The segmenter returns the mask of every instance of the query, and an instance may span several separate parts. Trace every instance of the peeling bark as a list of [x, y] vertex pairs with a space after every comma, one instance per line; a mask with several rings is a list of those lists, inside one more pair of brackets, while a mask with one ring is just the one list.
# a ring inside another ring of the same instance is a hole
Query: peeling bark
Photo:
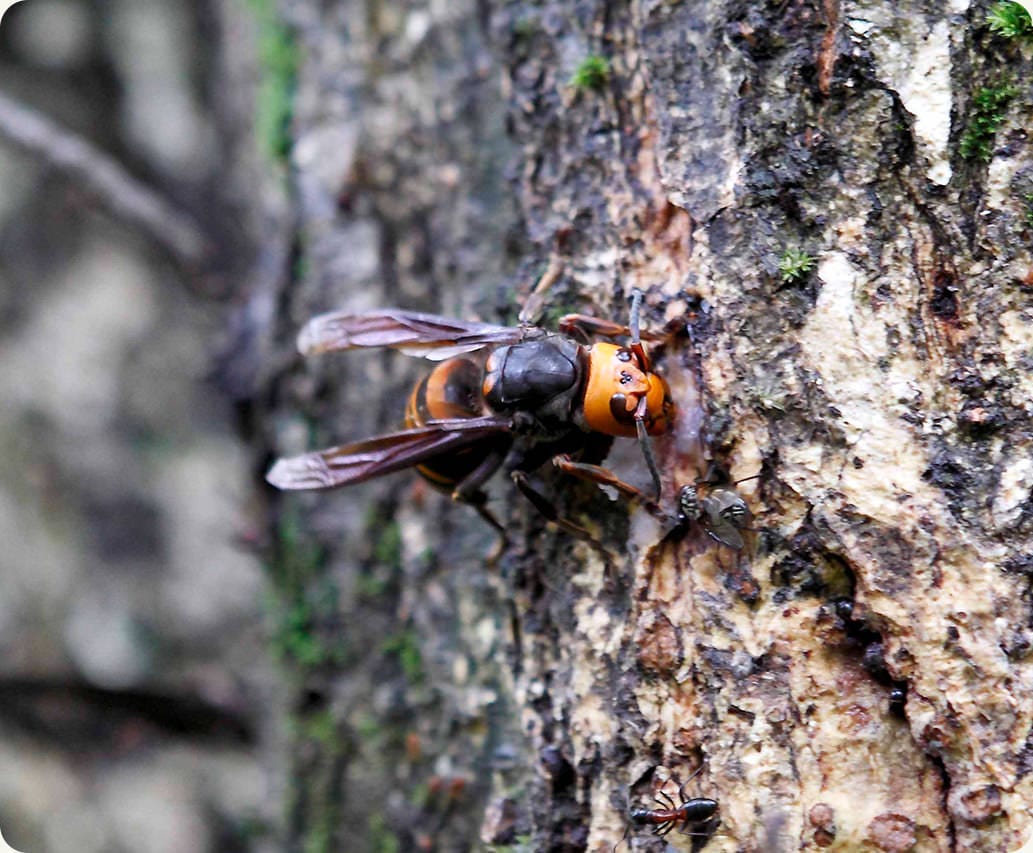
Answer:
[[[659, 443], [667, 502], [717, 460], [740, 485], [754, 515], [754, 542], [740, 553], [694, 532], [671, 538], [642, 511], [612, 502], [595, 488], [542, 474], [565, 511], [623, 558], [607, 564], [596, 551], [548, 529], [502, 485], [496, 496], [518, 538], [495, 569], [482, 563], [488, 540], [467, 512], [403, 478], [285, 504], [322, 546], [319, 568], [302, 586], [333, 585], [339, 606], [312, 629], [323, 642], [343, 631], [347, 653], [302, 669], [302, 694], [329, 714], [353, 747], [322, 797], [349, 833], [376, 814], [406, 849], [467, 849], [478, 842], [543, 850], [611, 850], [625, 832], [629, 805], [649, 806], [661, 784], [671, 795], [703, 763], [685, 793], [719, 800], [721, 822], [712, 838], [671, 833], [675, 849], [1014, 851], [1033, 833], [1030, 568], [1033, 392], [1028, 193], [1033, 192], [1026, 89], [1009, 104], [988, 165], [959, 155], [975, 88], [1031, 69], [1023, 50], [988, 36], [982, 7], [952, 4], [657, 2], [337, 6], [298, 1], [289, 8], [305, 56], [294, 123], [299, 266], [279, 321], [285, 353], [300, 323], [315, 310], [391, 305], [512, 322], [519, 299], [546, 268], [561, 271], [547, 301], [547, 319], [572, 308], [622, 318], [632, 288], [644, 291], [651, 326], [679, 321], [686, 333], [665, 346], [661, 362], [680, 406], [679, 428]], [[277, 453], [358, 437], [394, 426], [418, 364], [353, 354], [293, 368], [274, 382]], [[400, 619], [420, 652], [421, 677], [407, 680], [392, 652], [361, 640], [397, 631]], [[588, 55], [606, 56], [610, 73], [599, 91], [569, 82]], [[786, 281], [778, 263], [789, 248], [809, 252], [817, 268]], [[309, 795], [323, 754], [299, 753], [295, 784]], [[661, 843], [637, 830], [626, 841], [632, 849], [660, 849]], [[381, 537], [397, 523], [399, 548], [385, 555]], [[361, 589], [379, 577], [386, 586], [373, 602]]]

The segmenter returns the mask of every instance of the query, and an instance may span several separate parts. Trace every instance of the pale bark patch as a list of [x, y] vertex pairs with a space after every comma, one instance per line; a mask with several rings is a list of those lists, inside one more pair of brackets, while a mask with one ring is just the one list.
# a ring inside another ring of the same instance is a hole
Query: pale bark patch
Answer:
[[896, 91], [905, 107], [914, 117], [914, 136], [919, 150], [926, 158], [926, 176], [935, 183], [945, 186], [951, 179], [948, 145], [951, 127], [951, 35], [947, 20], [939, 20], [929, 28], [920, 16], [907, 17], [887, 4], [860, 4], [847, 18], [847, 24], [853, 32], [866, 38], [876, 57], [880, 74], [890, 88]]

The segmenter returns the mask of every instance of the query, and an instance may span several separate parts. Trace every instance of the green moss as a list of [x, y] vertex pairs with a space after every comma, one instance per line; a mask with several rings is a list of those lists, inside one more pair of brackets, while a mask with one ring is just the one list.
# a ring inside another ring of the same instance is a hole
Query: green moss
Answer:
[[578, 301], [577, 294], [565, 287], [555, 287], [549, 294], [549, 301], [542, 309], [536, 325], [549, 329], [557, 329], [561, 318], [571, 313], [583, 313], [586, 308]]
[[289, 720], [291, 743], [290, 751], [295, 759], [288, 796], [288, 821], [301, 828], [299, 842], [292, 847], [308, 853], [332, 853], [339, 848], [338, 829], [340, 825], [340, 795], [341, 775], [346, 766], [350, 743], [332, 710], [324, 706], [314, 710], [296, 712]]
[[998, 2], [992, 8], [987, 18], [987, 24], [992, 33], [1008, 39], [1033, 39], [1033, 23], [1027, 10], [1017, 2]]
[[815, 259], [804, 250], [791, 248], [784, 251], [779, 262], [779, 270], [783, 284], [795, 284], [803, 281], [816, 265]]
[[305, 535], [297, 505], [292, 499], [284, 502], [276, 529], [273, 547], [273, 556], [267, 567], [275, 587], [288, 596], [296, 595], [313, 579], [321, 574], [325, 559], [324, 550]]
[[402, 567], [402, 535], [400, 525], [392, 518], [393, 508], [375, 504], [370, 506], [365, 516], [364, 526], [366, 539], [372, 543], [371, 559], [366, 561], [361, 572], [356, 580], [356, 589], [360, 596], [369, 599], [376, 599], [391, 591]]
[[301, 603], [297, 603], [286, 610], [277, 629], [274, 633], [272, 642], [274, 651], [278, 656], [292, 661], [305, 668], [317, 666], [324, 661], [326, 654], [321, 642], [312, 629], [312, 619], [308, 607]]
[[316, 707], [297, 710], [289, 720], [291, 745], [290, 752], [294, 759], [291, 769], [292, 784], [288, 794], [288, 822], [300, 828], [300, 839], [291, 848], [310, 853], [332, 853], [340, 849], [341, 805], [341, 780], [353, 743], [345, 727], [329, 705], [321, 704]]
[[276, 621], [271, 640], [272, 652], [281, 659], [303, 670], [329, 665], [342, 666], [348, 663], [350, 657], [344, 634], [334, 628], [337, 617], [337, 605], [336, 596], [309, 594], [289, 604], [274, 605], [274, 617]]
[[1010, 83], [1002, 83], [993, 87], [983, 87], [974, 97], [968, 124], [960, 143], [959, 150], [962, 157], [980, 162], [987, 162], [991, 159], [995, 134], [1006, 117], [1008, 107], [1018, 92], [1018, 88]]
[[305, 853], [330, 853], [334, 850], [333, 837], [333, 829], [325, 819], [308, 829], [304, 837], [302, 848]]
[[424, 674], [422, 663], [422, 656], [414, 633], [410, 630], [405, 630], [385, 641], [381, 650], [386, 654], [395, 655], [408, 682], [414, 684], [422, 682]]
[[258, 50], [261, 75], [256, 106], [256, 131], [264, 153], [272, 159], [284, 161], [288, 158], [291, 146], [290, 127], [293, 115], [299, 57], [299, 49], [293, 33], [277, 16], [275, 0], [246, 0], [256, 20], [258, 32]]
[[599, 91], [604, 87], [609, 78], [610, 72], [610, 65], [606, 58], [596, 55], [590, 55], [581, 62], [570, 79], [570, 85], [577, 89]]
[[414, 807], [421, 810], [429, 807], [431, 802], [431, 789], [429, 784], [424, 781], [413, 786], [408, 797], [409, 803]]
[[340, 744], [340, 733], [337, 721], [332, 711], [327, 708], [307, 716], [300, 721], [301, 727], [301, 735], [305, 740], [317, 743], [326, 748], [336, 751]]
[[402, 539], [400, 527], [396, 521], [392, 521], [384, 526], [374, 546], [373, 557], [378, 563], [393, 568], [401, 567], [402, 549]]
[[383, 815], [379, 811], [369, 815], [367, 822], [367, 833], [369, 845], [369, 849], [375, 853], [400, 853], [400, 843], [397, 836], [390, 829], [387, 825]]
[[285, 501], [276, 531], [272, 558], [267, 566], [273, 588], [266, 603], [273, 623], [270, 642], [274, 655], [302, 669], [345, 662], [347, 654], [343, 633], [333, 630], [339, 607], [339, 591], [332, 579], [324, 575], [325, 554], [322, 548], [305, 535], [299, 514], [293, 501]]
[[380, 597], [387, 593], [391, 587], [390, 580], [377, 574], [373, 574], [364, 572], [356, 578], [356, 590], [359, 596], [366, 599], [375, 599]]
[[379, 718], [372, 714], [363, 713], [354, 721], [354, 727], [358, 740], [364, 744], [369, 744], [379, 740], [383, 736], [382, 724]]
[[1028, 193], [1024, 195], [1025, 213], [1024, 218], [1026, 227], [1033, 228], [1033, 193]]
[[301, 246], [295, 257], [293, 266], [292, 281], [302, 281], [308, 277], [310, 266], [310, 257], [304, 246]]

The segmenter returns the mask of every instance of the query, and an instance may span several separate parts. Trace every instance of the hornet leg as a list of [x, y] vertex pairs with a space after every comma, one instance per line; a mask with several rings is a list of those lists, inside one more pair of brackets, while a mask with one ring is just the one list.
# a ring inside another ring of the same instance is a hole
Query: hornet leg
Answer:
[[628, 499], [639, 502], [649, 513], [663, 523], [669, 523], [673, 521], [672, 517], [662, 509], [656, 500], [647, 495], [636, 487], [620, 479], [610, 470], [601, 466], [575, 462], [565, 455], [561, 455], [554, 458], [553, 462], [560, 470], [577, 478], [614, 488]]
[[569, 534], [586, 542], [600, 551], [608, 558], [612, 556], [602, 545], [587, 529], [571, 521], [560, 516], [555, 504], [531, 485], [525, 472], [517, 470], [511, 473], [511, 477], [520, 491], [534, 506], [542, 516]]
[[453, 501], [471, 506], [498, 533], [499, 539], [495, 549], [487, 556], [487, 563], [494, 565], [509, 546], [509, 539], [506, 529], [496, 517], [486, 506], [487, 494], [480, 488], [501, 466], [504, 456], [500, 453], [492, 453], [473, 471], [457, 484], [451, 495]]

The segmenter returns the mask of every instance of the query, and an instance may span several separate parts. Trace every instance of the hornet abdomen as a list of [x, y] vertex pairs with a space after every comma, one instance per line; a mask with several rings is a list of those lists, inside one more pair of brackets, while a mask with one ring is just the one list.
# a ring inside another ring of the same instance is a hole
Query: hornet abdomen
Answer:
[[[458, 418], [476, 418], [488, 413], [481, 395], [482, 370], [478, 363], [468, 358], [457, 357], [441, 362], [415, 386], [408, 400], [405, 419], [408, 428], [424, 427], [428, 421]], [[482, 463], [487, 455], [506, 443], [493, 436], [415, 467], [418, 472], [435, 487], [450, 492]]]

